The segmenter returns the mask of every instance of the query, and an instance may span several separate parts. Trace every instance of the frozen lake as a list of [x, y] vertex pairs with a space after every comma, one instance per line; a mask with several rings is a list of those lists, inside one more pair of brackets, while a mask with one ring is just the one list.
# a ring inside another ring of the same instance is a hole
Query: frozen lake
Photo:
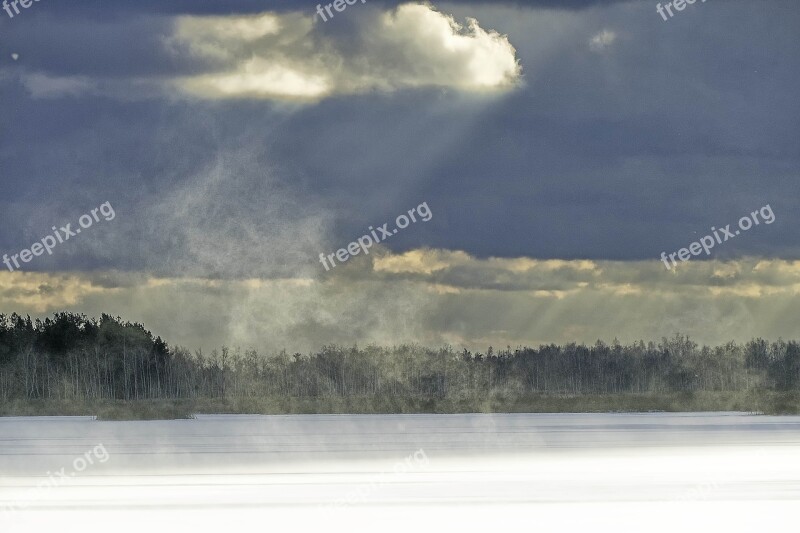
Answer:
[[60, 531], [210, 531], [278, 528], [302, 531], [336, 527], [356, 531], [427, 531], [451, 526], [464, 530], [574, 531], [795, 530], [793, 514], [800, 506], [800, 417], [765, 417], [737, 413], [651, 414], [625, 414], [201, 416], [194, 420], [155, 422], [100, 422], [87, 418], [0, 418], [0, 510], [0, 532], [49, 531], [56, 522]]

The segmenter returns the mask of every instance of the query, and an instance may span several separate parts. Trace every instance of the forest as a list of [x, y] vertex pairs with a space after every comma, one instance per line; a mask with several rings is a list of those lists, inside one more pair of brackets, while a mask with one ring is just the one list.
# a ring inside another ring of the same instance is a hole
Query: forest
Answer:
[[657, 342], [574, 344], [493, 349], [481, 353], [444, 347], [435, 349], [415, 345], [350, 347], [326, 346], [311, 354], [267, 354], [225, 347], [206, 353], [170, 346], [140, 325], [104, 314], [98, 319], [70, 313], [59, 313], [42, 321], [16, 315], [0, 315], [0, 415], [39, 412], [53, 414], [91, 410], [91, 405], [168, 401], [189, 412], [397, 412], [663, 410], [732, 410], [798, 412], [800, 385], [800, 344], [796, 341], [754, 339], [744, 344], [730, 342], [721, 346], [701, 346], [681, 334]]

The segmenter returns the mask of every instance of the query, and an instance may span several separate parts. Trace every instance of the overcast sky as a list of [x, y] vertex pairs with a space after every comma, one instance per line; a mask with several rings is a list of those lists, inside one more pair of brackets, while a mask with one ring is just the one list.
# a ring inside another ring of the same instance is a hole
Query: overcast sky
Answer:
[[[800, 308], [799, 214], [800, 134], [800, 7], [795, 0], [716, 0], [690, 5], [665, 22], [652, 1], [542, 1], [409, 3], [375, 0], [357, 2], [323, 23], [313, 1], [258, 1], [118, 0], [111, 4], [85, 0], [41, 0], [12, 18], [0, 13], [0, 254], [13, 255], [107, 201], [116, 213], [13, 272], [0, 272], [0, 313], [107, 312], [140, 322], [173, 344], [203, 349], [226, 344], [270, 350], [308, 351], [328, 343], [449, 343], [470, 348], [574, 341], [657, 339], [680, 331], [709, 344], [762, 336], [800, 338], [795, 319]], [[425, 201], [434, 217], [411, 225], [372, 250], [326, 272], [317, 255], [331, 253]], [[668, 272], [660, 258], [769, 204], [776, 222], [757, 226]]]

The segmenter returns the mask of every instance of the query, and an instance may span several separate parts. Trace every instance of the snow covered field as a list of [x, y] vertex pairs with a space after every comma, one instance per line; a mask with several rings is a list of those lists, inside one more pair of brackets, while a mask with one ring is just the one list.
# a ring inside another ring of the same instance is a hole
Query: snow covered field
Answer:
[[483, 531], [499, 529], [518, 531], [796, 531], [795, 513], [800, 507], [800, 417], [767, 417], [733, 413], [651, 414], [201, 416], [194, 420], [155, 422], [100, 422], [87, 418], [0, 418], [0, 532], [191, 531], [341, 530], [354, 531]]

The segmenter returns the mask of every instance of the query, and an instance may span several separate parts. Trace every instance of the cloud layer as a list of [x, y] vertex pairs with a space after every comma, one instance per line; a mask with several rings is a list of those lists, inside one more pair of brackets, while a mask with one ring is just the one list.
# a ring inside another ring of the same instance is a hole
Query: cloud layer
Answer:
[[355, 33], [345, 37], [324, 31], [322, 20], [298, 13], [286, 14], [267, 13], [250, 16], [179, 17], [171, 44], [178, 50], [185, 50], [205, 63], [210, 71], [180, 79], [177, 84], [180, 89], [203, 98], [267, 98], [321, 99], [328, 96], [431, 86], [476, 91], [507, 89], [519, 80], [521, 69], [515, 57], [515, 50], [506, 37], [482, 28], [477, 20], [469, 18], [467, 28], [429, 5], [409, 3], [371, 17], [363, 17], [352, 26]]
[[699, 261], [682, 264], [676, 271], [667, 272], [659, 261], [641, 262], [475, 258], [458, 251], [419, 249], [396, 255], [384, 249], [356, 259], [327, 276], [229, 280], [200, 278], [166, 278], [114, 272], [87, 274], [0, 273], [0, 308], [41, 316], [64, 308], [96, 315], [104, 311], [142, 322], [173, 343], [206, 349], [225, 344], [251, 347], [274, 352], [282, 349], [308, 351], [329, 343], [348, 344], [417, 342], [433, 346], [447, 344], [475, 349], [497, 346], [577, 341], [658, 339], [680, 331], [700, 342], [714, 344], [757, 337], [796, 337], [795, 318], [800, 310], [800, 261], [745, 259], [734, 261]]

